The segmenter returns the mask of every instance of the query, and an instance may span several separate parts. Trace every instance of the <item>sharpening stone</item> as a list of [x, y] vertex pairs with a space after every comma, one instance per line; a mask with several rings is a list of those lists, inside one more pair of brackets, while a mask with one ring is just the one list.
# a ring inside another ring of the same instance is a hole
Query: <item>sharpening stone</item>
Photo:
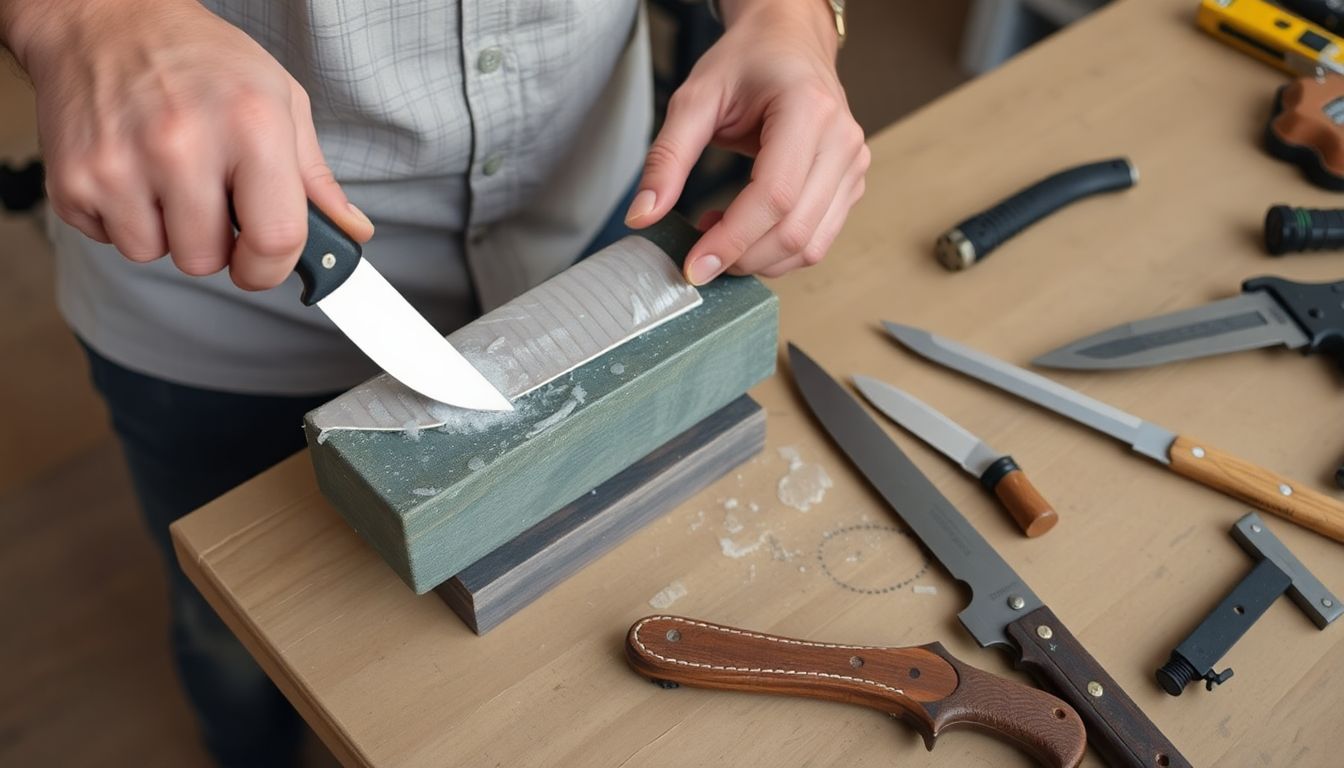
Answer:
[[727, 474], [763, 449], [766, 434], [764, 410], [745, 394], [595, 488], [581, 496], [478, 561], [434, 590], [477, 634], [484, 634], [641, 528]]
[[[322, 430], [321, 408], [307, 415], [305, 428], [320, 488], [344, 518], [418, 594], [427, 592], [712, 414], [773, 373], [777, 352], [778, 303], [773, 294], [756, 279], [725, 276], [700, 289], [702, 304], [610, 350], [553, 381], [514, 400], [515, 414], [451, 419], [440, 428], [422, 428], [413, 422], [406, 431]], [[679, 263], [699, 234], [680, 219], [669, 219], [645, 232], [648, 239]], [[523, 304], [538, 319], [549, 315], [544, 301]]]

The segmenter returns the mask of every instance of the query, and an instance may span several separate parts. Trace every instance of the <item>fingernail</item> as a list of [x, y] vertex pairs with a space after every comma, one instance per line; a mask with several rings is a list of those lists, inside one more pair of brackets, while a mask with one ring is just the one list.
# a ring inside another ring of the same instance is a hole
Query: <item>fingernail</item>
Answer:
[[656, 193], [652, 190], [645, 189], [639, 192], [634, 198], [625, 218], [627, 225], [637, 219], [644, 217], [652, 211], [656, 202]]
[[352, 215], [353, 215], [362, 223], [368, 226], [372, 227], [373, 225], [371, 221], [366, 214], [352, 203], [348, 203], [348, 209]]
[[688, 271], [688, 275], [690, 282], [697, 286], [706, 284], [719, 275], [723, 269], [723, 265], [721, 259], [715, 255], [706, 255], [697, 259], [690, 264]]

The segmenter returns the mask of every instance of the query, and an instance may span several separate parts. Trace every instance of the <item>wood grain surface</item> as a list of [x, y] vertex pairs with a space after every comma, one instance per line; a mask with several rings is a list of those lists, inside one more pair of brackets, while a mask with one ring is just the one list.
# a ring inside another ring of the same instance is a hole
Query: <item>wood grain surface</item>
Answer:
[[634, 623], [627, 634], [626, 657], [635, 670], [655, 682], [758, 693], [783, 694], [865, 706], [897, 715], [913, 724], [932, 751], [935, 738], [945, 730], [957, 726], [979, 728], [1016, 744], [1043, 764], [1055, 768], [1071, 768], [1081, 761], [1087, 742], [1081, 718], [1068, 704], [1035, 688], [981, 671], [955, 659], [938, 643], [906, 648], [858, 646], [781, 637], [678, 616], [649, 616]]
[[759, 453], [765, 444], [765, 412], [745, 394], [590, 491], [582, 495], [436, 588], [435, 592], [478, 634], [484, 634], [633, 533]]
[[[874, 155], [866, 191], [825, 262], [770, 284], [781, 300], [781, 336], [812, 352], [830, 372], [878, 377], [911, 392], [1026, 466], [1064, 521], [1046, 537], [1027, 539], [974, 479], [895, 426], [888, 432], [1046, 602], [1187, 759], [1200, 767], [1317, 766], [1336, 763], [1344, 634], [1319, 631], [1286, 601], [1275, 604], [1224, 660], [1238, 675], [1212, 694], [1196, 689], [1177, 699], [1162, 693], [1151, 676], [1195, 621], [1190, 606], [1212, 606], [1246, 570], [1246, 558], [1226, 532], [1248, 507], [1186, 480], [1094, 432], [906, 353], [882, 334], [880, 319], [915, 324], [1020, 365], [1089, 331], [1237, 294], [1243, 279], [1267, 273], [1315, 283], [1344, 276], [1339, 254], [1272, 259], [1262, 253], [1262, 216], [1273, 202], [1334, 208], [1339, 197], [1306, 184], [1297, 169], [1268, 157], [1258, 144], [1280, 74], [1195, 29], [1190, 0], [1120, 0], [869, 140]], [[927, 753], [918, 734], [871, 710], [789, 697], [735, 696], [686, 688], [669, 697], [630, 671], [623, 653], [625, 630], [642, 615], [672, 611], [784, 635], [883, 647], [941, 642], [957, 659], [1026, 682], [1003, 655], [977, 647], [955, 619], [969, 597], [919, 547], [819, 430], [785, 377], [778, 375], [751, 390], [768, 414], [767, 450], [614, 550], [481, 639], [436, 598], [415, 598], [316, 492], [307, 457], [297, 457], [182, 521], [174, 532], [186, 569], [327, 742], [349, 765], [682, 768], [695, 765], [995, 768], [1032, 764], [1017, 748], [976, 732], [958, 733]], [[1344, 451], [1342, 380], [1328, 362], [1284, 350], [1260, 350], [1132, 371], [1051, 374], [1093, 397], [1297, 478], [1325, 494]], [[945, 228], [1058, 167], [1124, 154], [1136, 161], [1142, 180], [1125, 194], [1088, 199], [1036, 224], [970, 270], [950, 274], [935, 261], [932, 243]], [[1342, 546], [1305, 529], [1266, 519], [1276, 534], [1330, 589], [1344, 589]], [[780, 500], [823, 471], [831, 484], [805, 511]], [[651, 607], [654, 597], [680, 594], [670, 607]], [[1092, 749], [1083, 765], [1102, 765]]]
[[1058, 522], [1058, 515], [1050, 504], [1035, 487], [1020, 468], [1003, 476], [994, 487], [994, 494], [1001, 502], [1022, 531], [1029, 537], [1038, 537], [1053, 529]]
[[1344, 502], [1331, 498], [1301, 482], [1285, 477], [1265, 468], [1212, 447], [1194, 438], [1179, 435], [1170, 448], [1170, 468], [1176, 473], [1311, 530], [1338, 542], [1344, 542]]

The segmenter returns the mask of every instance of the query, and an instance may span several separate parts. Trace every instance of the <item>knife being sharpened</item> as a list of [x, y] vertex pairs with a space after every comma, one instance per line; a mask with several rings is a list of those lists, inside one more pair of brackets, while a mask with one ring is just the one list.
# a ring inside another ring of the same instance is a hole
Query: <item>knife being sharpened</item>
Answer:
[[1181, 436], [1038, 375], [1012, 365], [984, 353], [917, 328], [887, 322], [886, 329], [899, 342], [914, 353], [1024, 399], [1122, 441], [1141, 454], [1169, 467], [1180, 475], [1338, 541], [1344, 542], [1344, 504], [1276, 473], [1227, 454], [1187, 436]]
[[665, 687], [687, 686], [715, 689], [800, 696], [870, 707], [906, 720], [921, 734], [929, 751], [943, 730], [964, 726], [989, 731], [1010, 740], [1047, 767], [1071, 768], [1080, 762], [1086, 747], [1086, 734], [1079, 716], [1068, 704], [1047, 693], [972, 667], [955, 658], [939, 642], [915, 647], [877, 647], [815, 642], [775, 636], [683, 617], [658, 615], [646, 617], [632, 624], [626, 639], [626, 658], [635, 671]]
[[1320, 284], [1299, 283], [1275, 277], [1260, 277], [1243, 282], [1242, 295], [1190, 309], [1123, 324], [1072, 342], [1035, 359], [1032, 363], [1045, 367], [1088, 370], [1135, 368], [1264, 347], [1283, 346], [1309, 354], [1324, 351], [1335, 351], [1344, 346], [1344, 281]]
[[971, 603], [957, 615], [961, 624], [982, 647], [997, 646], [1008, 650], [1023, 669], [1074, 707], [1085, 723], [1089, 741], [1113, 765], [1131, 768], [1190, 765], [1185, 759], [1034, 592], [906, 456], [886, 432], [848, 391], [798, 348], [790, 344], [788, 354], [793, 380], [810, 410], [859, 471], [951, 575], [970, 589]]
[[511, 403], [413, 308], [362, 255], [361, 246], [345, 234], [310, 202], [308, 208], [308, 238], [295, 268], [304, 285], [301, 300], [307, 307], [315, 304], [357, 346], [381, 368], [404, 385], [436, 401], [471, 410], [513, 411]]
[[853, 376], [856, 387], [871, 404], [893, 421], [925, 442], [956, 463], [978, 480], [985, 489], [995, 494], [1027, 537], [1039, 537], [1053, 528], [1058, 521], [1058, 515], [1048, 502], [1044, 499], [1010, 455], [1000, 453], [937, 410], [902, 390], [879, 380], [863, 376]]

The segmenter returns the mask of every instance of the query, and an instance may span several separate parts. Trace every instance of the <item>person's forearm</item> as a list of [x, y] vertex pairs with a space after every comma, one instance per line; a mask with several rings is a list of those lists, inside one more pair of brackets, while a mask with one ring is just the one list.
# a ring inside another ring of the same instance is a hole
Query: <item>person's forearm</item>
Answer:
[[821, 43], [833, 50], [838, 48], [838, 37], [833, 13], [830, 9], [826, 0], [718, 0], [717, 7], [726, 30], [759, 12], [805, 25], [816, 32]]

